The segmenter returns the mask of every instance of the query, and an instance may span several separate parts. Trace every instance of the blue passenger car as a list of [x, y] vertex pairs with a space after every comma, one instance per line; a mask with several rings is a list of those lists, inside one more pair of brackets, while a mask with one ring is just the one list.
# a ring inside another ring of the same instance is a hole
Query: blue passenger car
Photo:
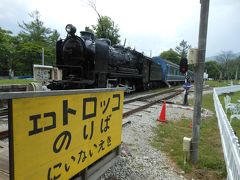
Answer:
[[[185, 75], [180, 72], [179, 69], [179, 65], [173, 63], [158, 56], [152, 58], [154, 62], [160, 65], [162, 69], [162, 81], [169, 85], [169, 84], [174, 85], [178, 83], [186, 81], [185, 80]], [[193, 73], [189, 71], [189, 72], [191, 75], [191, 77]]]

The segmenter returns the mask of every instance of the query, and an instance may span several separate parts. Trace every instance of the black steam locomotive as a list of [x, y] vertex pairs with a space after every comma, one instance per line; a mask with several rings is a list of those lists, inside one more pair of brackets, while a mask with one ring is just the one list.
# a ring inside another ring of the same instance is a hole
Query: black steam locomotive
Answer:
[[93, 88], [98, 87], [98, 88], [113, 87], [125, 87], [127, 91], [146, 89], [153, 83], [156, 85], [161, 83], [162, 75], [161, 66], [156, 63], [150, 58], [145, 56], [135, 50], [131, 50], [122, 46], [118, 45], [111, 46], [110, 40], [106, 39], [96, 39], [92, 33], [84, 31], [80, 32], [81, 36], [75, 35], [76, 29], [73, 25], [69, 24], [66, 26], [67, 36], [65, 40], [59, 40], [56, 45], [56, 49], [57, 67], [62, 70], [62, 80], [52, 81], [48, 86], [48, 88], [53, 90], [68, 89]]

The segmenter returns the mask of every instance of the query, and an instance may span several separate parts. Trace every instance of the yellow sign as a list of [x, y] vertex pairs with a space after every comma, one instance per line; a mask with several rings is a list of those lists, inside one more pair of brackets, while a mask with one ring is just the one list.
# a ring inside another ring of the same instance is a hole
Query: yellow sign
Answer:
[[123, 95], [123, 91], [113, 91], [111, 92], [102, 92], [87, 94], [81, 94], [54, 96], [28, 98], [12, 99], [12, 113], [11, 126], [13, 135], [12, 139], [13, 153], [13, 173], [14, 179], [49, 179], [68, 179], [76, 174], [118, 146], [121, 142]]

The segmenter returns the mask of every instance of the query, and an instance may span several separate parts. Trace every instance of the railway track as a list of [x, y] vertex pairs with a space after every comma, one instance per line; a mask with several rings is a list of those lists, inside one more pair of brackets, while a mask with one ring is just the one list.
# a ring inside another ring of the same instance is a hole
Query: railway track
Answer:
[[173, 93], [173, 88], [172, 90], [156, 93], [129, 100], [124, 101], [123, 116], [123, 125], [130, 122], [131, 121], [126, 120], [127, 117], [133, 114], [141, 111], [154, 105], [158, 103], [160, 103], [164, 100], [168, 100], [182, 93], [182, 91], [181, 90], [175, 91]]
[[7, 127], [8, 115], [8, 108], [6, 107], [1, 107], [0, 110], [0, 128], [1, 126], [0, 131], [0, 140], [2, 140], [8, 137], [8, 131], [6, 127]]
[[146, 95], [141, 95], [134, 97], [131, 98], [125, 97], [124, 104], [128, 104], [135, 101], [139, 100], [140, 101], [148, 98], [152, 98], [156, 96], [161, 95], [165, 93], [169, 93], [176, 90], [176, 88], [168, 88], [170, 89], [163, 90], [158, 92], [145, 94]]
[[[150, 94], [124, 100], [123, 117], [123, 125], [129, 122], [128, 120], [125, 120], [127, 117], [133, 114], [141, 111], [154, 105], [158, 103], [161, 103], [164, 99], [165, 101], [166, 99], [167, 103], [172, 103], [174, 102], [167, 101], [168, 100], [180, 94], [184, 91], [183, 89], [179, 90], [175, 88], [169, 88], [169, 89], [155, 93]], [[207, 87], [202, 88], [206, 91], [206, 90], [210, 90], [213, 88]], [[194, 92], [194, 90], [190, 90], [189, 92]]]
[[5, 131], [0, 131], [0, 140], [2, 140], [8, 137], [8, 130], [3, 130]]
[[8, 112], [8, 108], [6, 107], [1, 107], [0, 110], [0, 119], [2, 116], [6, 116]]

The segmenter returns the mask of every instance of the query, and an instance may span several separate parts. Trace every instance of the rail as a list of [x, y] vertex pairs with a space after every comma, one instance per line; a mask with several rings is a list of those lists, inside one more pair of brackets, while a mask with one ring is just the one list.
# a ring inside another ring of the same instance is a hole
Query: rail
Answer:
[[[174, 94], [169, 94], [159, 99], [153, 100], [137, 107], [128, 111], [123, 113], [123, 118], [125, 118], [137, 112], [141, 111], [154, 105], [158, 103], [160, 103], [164, 100], [168, 100], [180, 94], [181, 94], [182, 91], [178, 91], [176, 92], [172, 93]], [[139, 101], [139, 100], [141, 101], [145, 101], [150, 97], [155, 97], [152, 95], [148, 96], [146, 96], [141, 98], [137, 98], [134, 100]], [[155, 94], [155, 96], [161, 95], [159, 94]], [[124, 104], [128, 104], [130, 101], [128, 101], [129, 102]], [[132, 102], [133, 102], [135, 101], [131, 101]], [[162, 92], [161, 94], [163, 94]]]
[[216, 114], [217, 116], [221, 139], [224, 155], [227, 171], [228, 175], [228, 179], [233, 180], [240, 179], [240, 145], [238, 139], [235, 134], [228, 119], [226, 114], [218, 97], [220, 94], [233, 92], [240, 91], [240, 85], [235, 85], [237, 86], [231, 86], [219, 88], [214, 88], [213, 92], [213, 96]]
[[[125, 104], [131, 103], [132, 102], [136, 101], [140, 100], [139, 101], [150, 98], [160, 95], [171, 92], [175, 90], [176, 90], [177, 92], [177, 88], [168, 88], [170, 89], [163, 90], [159, 92], [152, 93], [150, 94], [142, 95], [132, 98], [125, 98], [124, 103]], [[180, 92], [182, 92], [182, 90], [178, 90]]]

